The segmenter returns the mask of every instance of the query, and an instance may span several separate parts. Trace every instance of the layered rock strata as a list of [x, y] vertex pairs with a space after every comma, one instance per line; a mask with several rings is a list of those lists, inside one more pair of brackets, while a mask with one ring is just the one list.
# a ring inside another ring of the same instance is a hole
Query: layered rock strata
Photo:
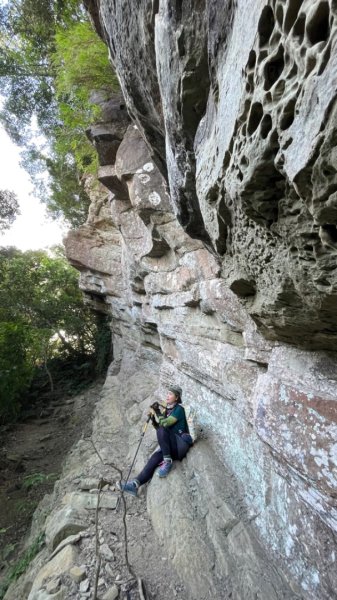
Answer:
[[[184, 487], [179, 468], [168, 482], [189, 508], [182, 520], [188, 532], [192, 519], [205, 519], [199, 537], [188, 538], [202, 547], [206, 538], [212, 553], [227, 557], [208, 563], [213, 590], [218, 590], [217, 576], [227, 577], [223, 597], [251, 598], [251, 589], [238, 588], [235, 572], [236, 542], [229, 542], [228, 521], [244, 518], [250, 523], [247, 545], [255, 537], [268, 551], [292, 586], [294, 597], [325, 600], [336, 597], [337, 464], [336, 265], [335, 171], [336, 127], [334, 100], [336, 93], [336, 4], [325, 0], [241, 3], [139, 2], [135, 12], [134, 3], [104, 0], [90, 3], [96, 26], [108, 42], [132, 121], [117, 150], [105, 151], [98, 178], [104, 187], [96, 193], [87, 223], [66, 240], [68, 258], [81, 272], [81, 287], [94, 308], [111, 312], [116, 374], [126, 360], [156, 363], [159, 399], [172, 379], [182, 385], [185, 399], [194, 404], [206, 436], [200, 456], [197, 445], [187, 460], [194, 484]], [[188, 550], [173, 543], [179, 533], [174, 528], [175, 500], [154, 481], [148, 488], [148, 503], [153, 522], [178, 571], [187, 578], [191, 597], [196, 597], [193, 576], [183, 558]], [[162, 501], [167, 508], [174, 531], [157, 524], [158, 506]], [[123, 395], [126, 411], [137, 411], [137, 395], [128, 392], [127, 383]], [[219, 501], [203, 512], [194, 497], [204, 498], [211, 492]], [[231, 491], [226, 505], [223, 500], [224, 485]], [[259, 589], [260, 598], [270, 599], [265, 588]], [[115, 124], [106, 124], [110, 135]]]
[[178, 219], [190, 236], [201, 240], [219, 257], [224, 281], [239, 297], [265, 337], [282, 340], [306, 348], [336, 350], [336, 276], [337, 222], [335, 150], [336, 146], [336, 110], [335, 106], [337, 75], [336, 26], [337, 9], [334, 0], [288, 0], [244, 2], [153, 2], [142, 0], [135, 11], [134, 2], [87, 1], [101, 34], [108, 43], [129, 111], [150, 147], [153, 159], [169, 183], [171, 200]]
[[[221, 551], [233, 565], [225, 568], [225, 558], [221, 559], [228, 590], [235, 589], [235, 544], [228, 541], [227, 520], [245, 519], [250, 525], [250, 534], [261, 542], [291, 581], [300, 587], [299, 598], [333, 598], [335, 588], [336, 476], [336, 422], [337, 362], [332, 354], [304, 351], [279, 343], [265, 341], [236, 296], [223, 280], [219, 263], [200, 242], [189, 237], [174, 217], [163, 179], [150, 157], [145, 143], [134, 125], [130, 125], [118, 150], [109, 180], [104, 170], [103, 181], [110, 191], [95, 192], [88, 222], [78, 230], [69, 234], [66, 243], [68, 259], [81, 271], [80, 285], [93, 308], [108, 310], [112, 316], [114, 351], [113, 372], [117, 373], [123, 364], [137, 364], [145, 385], [157, 388], [157, 399], [162, 397], [169, 381], [178, 381], [184, 390], [184, 398], [194, 405], [207, 439], [190, 452], [187, 490], [182, 491], [184, 478], [180, 470], [172, 474], [172, 488], [165, 499], [167, 489], [151, 483], [148, 492], [149, 510], [156, 527], [159, 506], [173, 518], [176, 511], [175, 493], [186, 507], [185, 524], [188, 531], [189, 518], [203, 523], [199, 538], [193, 532], [193, 543], [203, 546], [206, 535], [214, 556]], [[177, 531], [164, 528], [162, 520], [157, 531], [170, 552], [177, 570], [190, 586], [191, 597], [195, 599], [194, 574], [185, 572], [186, 546], [172, 548]], [[137, 392], [126, 375], [121, 393], [124, 409], [138, 428], [139, 413]], [[194, 503], [196, 491], [205, 504], [208, 493], [217, 499], [209, 512]], [[156, 364], [157, 383], [146, 372], [146, 363]], [[241, 590], [238, 598], [250, 598], [250, 592]], [[216, 580], [222, 570], [219, 562], [213, 584], [217, 588]], [[227, 505], [220, 499], [227, 488]], [[236, 502], [241, 497], [238, 516]], [[263, 598], [271, 598], [260, 590]]]

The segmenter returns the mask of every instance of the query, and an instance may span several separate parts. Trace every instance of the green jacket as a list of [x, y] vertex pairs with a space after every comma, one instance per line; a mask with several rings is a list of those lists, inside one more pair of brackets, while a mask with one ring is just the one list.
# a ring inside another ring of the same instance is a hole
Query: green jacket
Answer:
[[159, 425], [168, 428], [175, 433], [179, 434], [182, 433], [188, 433], [188, 427], [186, 419], [185, 412], [184, 408], [180, 405], [176, 404], [166, 417], [164, 416], [159, 417]]

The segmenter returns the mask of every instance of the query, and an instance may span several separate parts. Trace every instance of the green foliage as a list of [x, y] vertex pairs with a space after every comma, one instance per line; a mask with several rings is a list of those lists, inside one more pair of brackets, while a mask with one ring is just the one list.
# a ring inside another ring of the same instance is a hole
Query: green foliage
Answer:
[[37, 536], [32, 544], [24, 553], [20, 559], [10, 570], [8, 574], [3, 582], [0, 587], [0, 600], [4, 600], [3, 599], [10, 584], [18, 579], [21, 575], [25, 573], [28, 567], [37, 554], [41, 551], [45, 543], [44, 533], [42, 533], [38, 536]]
[[10, 228], [16, 218], [19, 213], [20, 215], [18, 199], [14, 192], [7, 190], [0, 190], [0, 232]]
[[22, 392], [29, 387], [33, 372], [33, 365], [29, 365], [25, 355], [25, 332], [18, 326], [16, 326], [12, 323], [0, 323], [0, 412], [3, 421], [11, 420], [17, 417], [19, 410], [18, 400]]
[[62, 100], [67, 96], [74, 109], [78, 107], [81, 111], [83, 105], [88, 104], [89, 120], [96, 114], [91, 112], [96, 109], [90, 103], [90, 96], [94, 90], [106, 91], [109, 95], [117, 84], [116, 77], [113, 77], [104, 44], [100, 43], [90, 24], [86, 21], [74, 24], [70, 27], [58, 29], [55, 40], [55, 52], [53, 56], [53, 62], [56, 73], [56, 83], [57, 95]]
[[[117, 87], [117, 81], [109, 62], [106, 47], [93, 30], [78, 0], [64, 0], [60, 3], [49, 0], [18, 0], [0, 8], [0, 93], [6, 98], [0, 114], [0, 120], [13, 140], [25, 147], [23, 165], [29, 171], [39, 194], [54, 218], [61, 214], [73, 227], [85, 221], [89, 202], [87, 196], [81, 188], [81, 178], [83, 174], [95, 172], [97, 167], [96, 153], [85, 135], [85, 131], [91, 123], [99, 118], [100, 110], [91, 100], [93, 90], [100, 90], [110, 96]], [[41, 150], [36, 144], [36, 131], [31, 127], [34, 116], [38, 129], [47, 139], [47, 146]], [[50, 174], [50, 186], [41, 185], [40, 174], [43, 170]]]
[[63, 153], [54, 152], [54, 158], [46, 158], [46, 165], [50, 175], [50, 194], [46, 196], [46, 201], [49, 213], [55, 218], [63, 218], [74, 227], [77, 227], [84, 223], [87, 216], [90, 203], [90, 200], [84, 188], [80, 183], [78, 170], [74, 161], [69, 159], [65, 160], [62, 158]]
[[42, 131], [46, 133], [50, 127], [56, 123], [54, 94], [54, 75], [49, 57], [54, 50], [55, 45], [54, 40], [57, 27], [81, 18], [82, 12], [79, 1], [55, 2], [48, 0], [17, 0], [0, 6], [1, 45], [0, 50], [0, 92], [6, 98], [1, 117], [9, 133], [15, 142], [24, 144], [31, 136], [31, 117], [36, 115], [38, 124]]
[[35, 509], [36, 508], [38, 503], [36, 500], [28, 499], [21, 499], [15, 503], [15, 509], [18, 514], [23, 514], [32, 513]]
[[55, 38], [55, 51], [52, 55], [52, 63], [56, 74], [55, 79], [55, 88], [61, 126], [55, 128], [55, 139], [54, 148], [56, 156], [74, 157], [78, 170], [82, 173], [96, 172], [97, 166], [97, 156], [95, 150], [86, 137], [85, 131], [94, 121], [99, 119], [100, 113], [99, 107], [92, 102], [92, 95], [95, 90], [106, 93], [107, 99], [117, 88], [117, 81], [112, 71], [108, 58], [106, 48], [87, 21], [83, 21], [66, 28], [59, 26]]
[[42, 473], [34, 473], [24, 477], [23, 483], [23, 487], [28, 490], [34, 487], [37, 487], [42, 484], [53, 482], [55, 482], [57, 478], [57, 474], [55, 473], [46, 474]]
[[54, 374], [64, 377], [69, 364], [73, 370], [89, 363], [89, 368], [78, 376], [83, 380], [87, 380], [90, 373], [94, 374], [98, 361], [100, 370], [106, 359], [102, 354], [104, 346], [98, 350], [100, 335], [103, 326], [102, 321], [83, 304], [82, 295], [78, 287], [78, 272], [73, 269], [61, 254], [61, 250], [55, 251], [53, 257], [42, 251], [33, 251], [21, 252], [13, 248], [0, 249], [0, 420], [7, 421], [16, 418], [19, 413], [24, 395], [29, 389], [34, 378], [42, 371], [53, 387]]
[[2, 550], [1, 554], [3, 560], [6, 560], [13, 552], [14, 551], [17, 544], [15, 543], [8, 543], [10, 544], [6, 544]]
[[98, 314], [97, 319], [98, 325], [95, 334], [95, 339], [94, 343], [95, 347], [95, 357], [96, 371], [97, 375], [104, 373], [112, 359], [111, 352], [111, 330], [109, 324], [110, 320], [106, 316]]

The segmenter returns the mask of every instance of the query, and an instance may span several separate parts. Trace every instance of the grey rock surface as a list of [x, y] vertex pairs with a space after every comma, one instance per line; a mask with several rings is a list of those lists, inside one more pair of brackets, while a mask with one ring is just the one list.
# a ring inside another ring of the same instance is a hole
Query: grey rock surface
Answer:
[[[223, 277], [218, 260], [197, 240], [190, 238], [176, 220], [166, 194], [161, 192], [165, 183], [141, 140], [137, 144], [137, 130], [129, 128], [116, 156], [119, 178], [126, 178], [128, 196], [94, 194], [88, 223], [67, 238], [67, 258], [81, 269], [81, 286], [92, 306], [99, 307], [92, 285], [93, 277], [101, 300], [112, 316], [114, 360], [110, 368], [111, 377], [119, 374], [118, 385], [123, 404], [119, 413], [108, 410], [115, 387], [107, 381], [107, 394], [102, 400], [97, 418], [99, 430], [105, 439], [129, 430], [135, 431], [152, 394], [160, 398], [169, 382], [176, 381], [183, 387], [185, 399], [195, 407], [213, 453], [206, 453], [212, 480], [205, 477], [205, 466], [196, 466], [200, 503], [204, 502], [212, 482], [215, 494], [221, 494], [220, 472], [213, 467], [219, 459], [225, 477], [234, 477], [237, 486], [232, 487], [221, 519], [232, 512], [238, 520], [238, 540], [247, 551], [241, 559], [250, 581], [238, 579], [231, 557], [235, 552], [235, 541], [220, 536], [209, 526], [209, 546], [201, 553], [204, 537], [198, 535], [203, 529], [198, 519], [196, 527], [183, 517], [183, 523], [195, 552], [195, 565], [203, 558], [213, 573], [226, 574], [225, 599], [231, 591], [248, 600], [259, 585], [261, 597], [270, 598], [270, 577], [260, 576], [263, 569], [258, 559], [261, 543], [279, 566], [277, 590], [284, 585], [282, 572], [287, 574], [296, 598], [298, 584], [305, 598], [330, 600], [335, 584], [334, 559], [337, 516], [334, 495], [336, 487], [335, 424], [335, 399], [337, 395], [337, 362], [333, 353], [303, 351], [288, 345], [265, 340], [242, 303]], [[150, 515], [170, 560], [174, 560], [169, 530], [158, 519], [149, 495]], [[188, 586], [191, 597], [195, 598], [196, 582], [187, 562], [176, 560], [176, 568]], [[149, 193], [157, 189], [160, 200], [154, 204], [149, 201]], [[141, 189], [133, 196], [135, 181], [144, 175]], [[130, 460], [137, 440], [130, 435]], [[234, 510], [238, 495], [242, 497], [239, 515]], [[220, 593], [216, 577], [209, 589]], [[131, 158], [133, 147], [139, 160], [138, 166]], [[246, 289], [241, 280], [233, 289]], [[100, 253], [92, 254], [98, 239]], [[175, 508], [170, 503], [168, 512], [173, 515]], [[110, 267], [106, 256], [114, 256]], [[278, 597], [291, 592], [277, 591]], [[214, 555], [221, 557], [215, 567]], [[86, 236], [90, 227], [90, 243]]]
[[[132, 2], [87, 1], [98, 30], [108, 43], [133, 124], [126, 129], [111, 165], [102, 156], [99, 177], [103, 187], [93, 192], [88, 222], [67, 237], [67, 257], [81, 272], [80, 285], [91, 307], [111, 314], [114, 354], [95, 426], [101, 440], [116, 440], [123, 432], [125, 447], [118, 460], [130, 463], [138, 442], [139, 428], [151, 399], [162, 399], [167, 385], [175, 381], [183, 387], [183, 397], [195, 408], [206, 438], [163, 483], [153, 479], [147, 494], [149, 512], [165, 557], [186, 584], [184, 599], [219, 598], [302, 598], [306, 600], [330, 600], [336, 596], [337, 467], [336, 248], [336, 56], [336, 3], [329, 0], [230, 2], [139, 2], [136, 11]], [[146, 441], [136, 466], [137, 471], [154, 446], [155, 440]], [[103, 456], [108, 460], [109, 450], [102, 447]]]
[[313, 349], [335, 349], [337, 332], [335, 319], [337, 279], [335, 260], [337, 246], [336, 171], [335, 167], [336, 131], [335, 103], [337, 78], [336, 25], [337, 10], [334, 1], [288, 0], [233, 3], [207, 2], [140, 2], [135, 15], [132, 2], [103, 0], [88, 3], [103, 38], [107, 41], [130, 113], [147, 143], [154, 161], [168, 182], [175, 214], [187, 233], [201, 240], [218, 258], [225, 282], [239, 297], [265, 337]]
[[68, 537], [86, 529], [88, 524], [88, 518], [82, 506], [80, 510], [69, 503], [58, 511], [58, 512], [47, 519], [46, 526], [46, 541], [51, 550], [55, 550], [60, 543]]
[[102, 600], [116, 600], [116, 597], [117, 599], [119, 595], [119, 591], [116, 585], [114, 585], [104, 594]]
[[[328, 600], [332, 592], [335, 577], [331, 562], [335, 549], [334, 534], [337, 518], [333, 497], [336, 484], [334, 446], [336, 435], [334, 406], [337, 390], [337, 363], [333, 354], [313, 353], [264, 339], [239, 299], [223, 278], [218, 261], [200, 242], [189, 237], [174, 217], [161, 183], [161, 176], [142, 142], [137, 143], [137, 130], [129, 129], [116, 156], [120, 178], [127, 177], [128, 198], [115, 195], [102, 204], [102, 196], [94, 194], [89, 221], [66, 241], [68, 259], [76, 265], [81, 255], [81, 286], [92, 306], [98, 307], [87, 277], [93, 276], [112, 317], [114, 358], [96, 419], [101, 438], [110, 439], [130, 431], [129, 461], [139, 439], [135, 433], [153, 394], [160, 398], [171, 381], [182, 384], [185, 399], [195, 408], [208, 441], [206, 446], [201, 446], [190, 466], [193, 475], [184, 470], [178, 480], [174, 471], [175, 491], [168, 488], [169, 503], [155, 480], [149, 489], [148, 500], [151, 519], [169, 558], [186, 583], [192, 598], [196, 598], [196, 589], [210, 590], [221, 598], [219, 585], [223, 586], [225, 599], [232, 593], [248, 599], [253, 592], [264, 598], [301, 596], [297, 584], [307, 598]], [[183, 540], [178, 531], [173, 540], [165, 519], [167, 515], [180, 514]], [[91, 255], [95, 244], [87, 244], [87, 227], [91, 227], [92, 240], [96, 239], [96, 220], [101, 254]], [[260, 562], [261, 544], [278, 564], [278, 569]], [[212, 575], [203, 584], [195, 574], [201, 561]], [[109, 407], [117, 385], [122, 404], [120, 410], [112, 412]], [[147, 175], [143, 188], [139, 188], [137, 201], [131, 200], [135, 182], [142, 175]], [[157, 190], [160, 200], [154, 206], [148, 199], [149, 190]], [[200, 507], [210, 503], [212, 516], [207, 519]], [[198, 482], [194, 489], [183, 490], [190, 477]], [[222, 500], [222, 478], [228, 487], [225, 504]], [[193, 556], [187, 553], [184, 535], [193, 549]], [[207, 499], [211, 489], [219, 508]], [[235, 525], [231, 534], [220, 534], [229, 527], [228, 522]], [[163, 250], [152, 255], [159, 238]], [[285, 572], [292, 588], [290, 592], [282, 577]], [[104, 221], [109, 201], [112, 217]], [[109, 271], [106, 256], [115, 256]], [[139, 165], [130, 157], [135, 147]], [[175, 494], [182, 499], [178, 509], [174, 501]], [[192, 512], [190, 520], [183, 510]], [[190, 498], [196, 496], [197, 506]], [[241, 565], [238, 577], [236, 567]]]

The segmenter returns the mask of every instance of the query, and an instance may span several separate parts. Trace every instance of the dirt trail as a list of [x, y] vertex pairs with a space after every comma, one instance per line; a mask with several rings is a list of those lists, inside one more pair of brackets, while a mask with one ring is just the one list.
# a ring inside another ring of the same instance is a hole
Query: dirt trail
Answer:
[[29, 530], [33, 513], [42, 497], [52, 490], [54, 483], [61, 471], [63, 461], [72, 445], [83, 435], [88, 435], [91, 425], [91, 416], [102, 386], [101, 382], [92, 385], [80, 394], [71, 398], [60, 398], [51, 402], [46, 406], [36, 408], [24, 417], [24, 421], [0, 430], [0, 584], [8, 568], [17, 561], [23, 547], [25, 536]]

